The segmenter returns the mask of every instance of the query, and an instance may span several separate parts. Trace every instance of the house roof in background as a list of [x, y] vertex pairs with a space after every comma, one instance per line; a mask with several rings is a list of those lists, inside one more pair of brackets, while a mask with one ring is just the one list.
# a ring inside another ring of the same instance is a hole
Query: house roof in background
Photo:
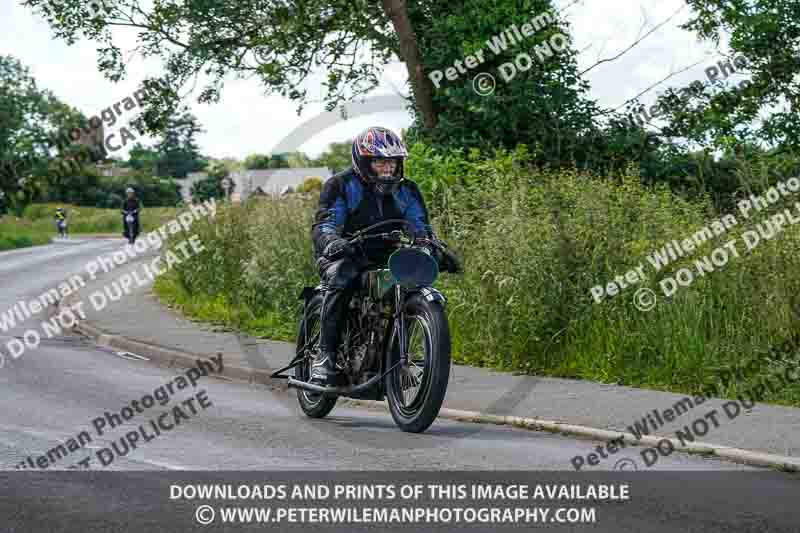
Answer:
[[310, 168], [289, 168], [237, 171], [230, 176], [236, 183], [235, 191], [246, 194], [251, 193], [259, 188], [266, 192], [273, 192], [278, 193], [287, 187], [295, 187], [302, 184], [304, 180], [310, 177], [321, 177], [325, 182], [331, 175], [329, 168], [322, 167], [312, 167]]

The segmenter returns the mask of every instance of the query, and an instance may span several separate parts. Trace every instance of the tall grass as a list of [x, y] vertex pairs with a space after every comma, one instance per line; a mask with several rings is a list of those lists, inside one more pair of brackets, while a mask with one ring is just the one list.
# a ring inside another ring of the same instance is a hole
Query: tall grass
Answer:
[[[657, 273], [645, 258], [671, 240], [684, 240], [717, 216], [708, 200], [687, 201], [662, 188], [645, 188], [634, 173], [600, 179], [576, 172], [529, 169], [525, 150], [499, 154], [493, 160], [440, 160], [440, 165], [412, 161], [408, 168], [427, 171], [419, 180], [429, 193], [429, 206], [440, 234], [465, 258], [464, 276], [443, 275], [437, 285], [447, 294], [455, 360], [466, 364], [694, 393], [718, 381], [722, 370], [747, 366], [755, 358], [765, 369], [786, 364], [799, 347], [797, 312], [800, 308], [800, 231], [792, 227], [748, 253], [740, 245], [741, 257], [683, 287], [670, 298], [664, 298], [657, 282], [684, 267], [695, 269], [694, 261], [753, 227], [753, 221], [743, 222]], [[219, 210], [216, 220], [194, 225], [207, 250], [179, 267], [156, 285], [159, 293], [191, 313], [273, 338], [292, 340], [300, 313], [298, 296], [303, 286], [319, 282], [311, 257], [310, 226], [314, 203], [292, 198], [284, 201], [266, 200]], [[591, 297], [591, 287], [606, 283], [643, 263], [647, 280], [597, 304]], [[632, 298], [639, 287], [650, 287], [660, 299], [649, 313], [636, 308]], [[800, 388], [794, 386], [772, 395], [769, 400], [800, 405]], [[732, 394], [745, 383], [729, 383], [723, 393]]]

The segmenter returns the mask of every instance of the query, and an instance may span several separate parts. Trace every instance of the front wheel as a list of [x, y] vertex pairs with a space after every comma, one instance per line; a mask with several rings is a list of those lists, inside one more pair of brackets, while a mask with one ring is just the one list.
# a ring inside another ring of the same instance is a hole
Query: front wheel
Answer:
[[[295, 367], [295, 379], [306, 382], [310, 380], [312, 358], [320, 349], [320, 320], [323, 298], [323, 294], [316, 294], [308, 303], [305, 320], [301, 322], [297, 343], [297, 354], [302, 348], [307, 356], [302, 363]], [[297, 396], [301, 408], [306, 415], [312, 418], [323, 418], [333, 409], [337, 401], [337, 396], [329, 396], [298, 389]]]
[[[406, 323], [405, 332], [408, 361], [407, 368], [397, 368], [385, 377], [386, 395], [391, 414], [395, 422], [403, 431], [417, 433], [425, 431], [436, 419], [444, 400], [448, 384], [451, 361], [451, 344], [448, 321], [442, 306], [437, 302], [428, 301], [420, 294], [411, 297], [406, 306]], [[395, 364], [400, 358], [398, 338], [393, 336], [391, 342], [391, 365]]]

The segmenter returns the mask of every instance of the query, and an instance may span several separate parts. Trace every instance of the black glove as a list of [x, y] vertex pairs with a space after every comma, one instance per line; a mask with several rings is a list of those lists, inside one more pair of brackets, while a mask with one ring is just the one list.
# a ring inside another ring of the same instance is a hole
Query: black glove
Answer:
[[[460, 261], [455, 254], [448, 250], [445, 243], [432, 236], [424, 238], [419, 238], [415, 240], [415, 246], [425, 250], [433, 257], [435, 258], [441, 271], [458, 274], [463, 272], [463, 267]], [[441, 246], [434, 245], [435, 239]]]
[[329, 260], [335, 260], [352, 255], [354, 254], [355, 250], [346, 239], [338, 238], [333, 240], [326, 245], [322, 254]]
[[442, 253], [442, 258], [440, 261], [440, 267], [443, 271], [455, 274], [463, 273], [463, 265], [461, 261], [454, 253], [449, 250], [445, 249]]
[[438, 249], [428, 237], [419, 237], [414, 240], [414, 247], [430, 255], [435, 258], [438, 263], [440, 256]]

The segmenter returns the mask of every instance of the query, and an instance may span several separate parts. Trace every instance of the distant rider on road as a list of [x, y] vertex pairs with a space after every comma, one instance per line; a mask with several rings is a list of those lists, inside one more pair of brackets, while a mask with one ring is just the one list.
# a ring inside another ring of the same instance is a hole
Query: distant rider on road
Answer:
[[67, 237], [67, 216], [66, 212], [64, 208], [59, 207], [56, 211], [55, 217], [58, 235], [63, 238]]
[[[130, 244], [134, 244], [139, 234], [139, 211], [141, 207], [140, 203], [135, 193], [134, 189], [129, 187], [126, 190], [127, 197], [124, 201], [122, 206], [123, 224], [124, 231], [123, 236], [127, 239]], [[132, 222], [128, 221], [128, 216], [134, 217]]]

